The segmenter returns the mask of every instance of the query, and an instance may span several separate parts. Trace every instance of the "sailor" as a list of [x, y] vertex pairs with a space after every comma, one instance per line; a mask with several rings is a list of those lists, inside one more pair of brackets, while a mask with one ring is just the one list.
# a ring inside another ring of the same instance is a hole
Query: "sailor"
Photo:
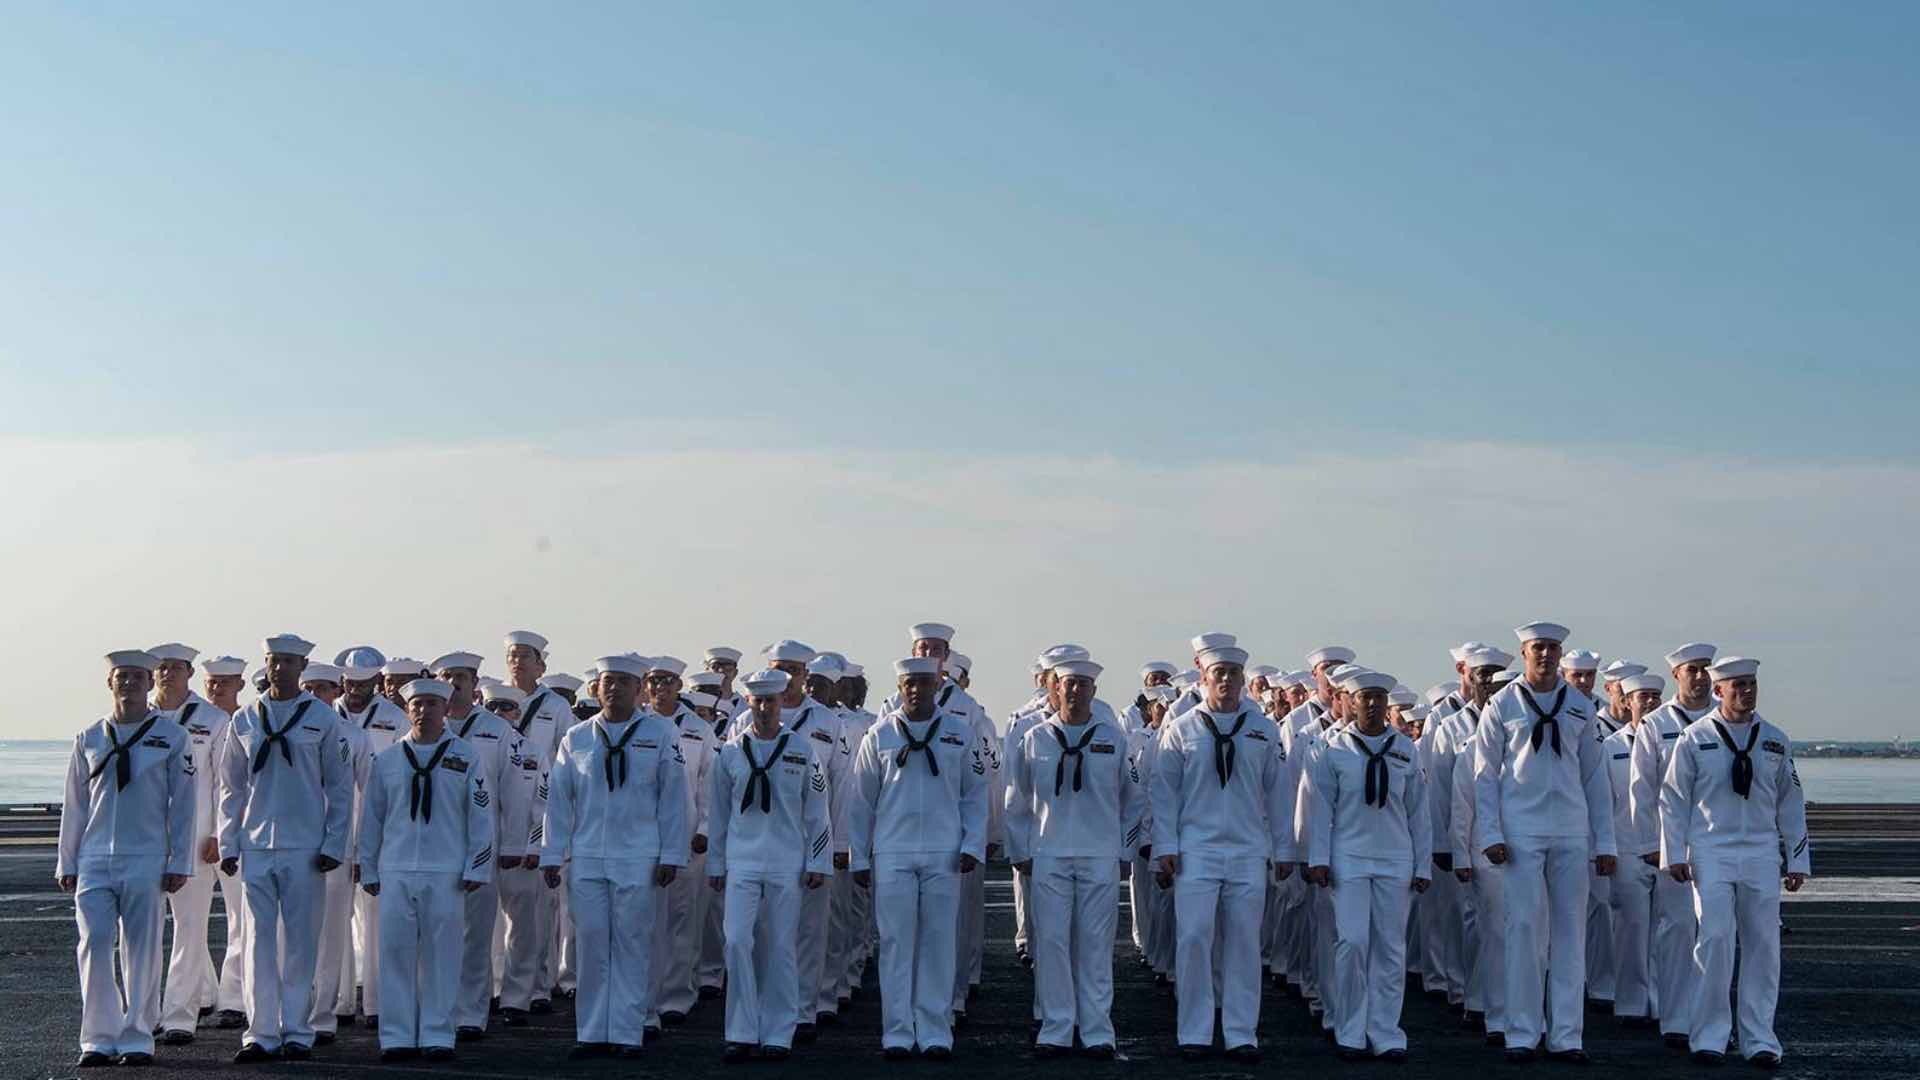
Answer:
[[424, 1055], [431, 1062], [451, 1061], [455, 1055], [454, 1009], [465, 935], [462, 894], [476, 891], [494, 875], [497, 801], [483, 774], [473, 746], [446, 729], [446, 711], [454, 687], [439, 679], [421, 678], [403, 686], [410, 726], [404, 738], [382, 749], [374, 758], [365, 788], [355, 861], [362, 892], [378, 903], [382, 1010], [378, 1030], [383, 1063]]
[[1138, 763], [1130, 754], [1125, 732], [1118, 725], [1094, 719], [1092, 707], [1101, 664], [1079, 659], [1055, 668], [1058, 708], [1025, 735], [1008, 762], [1010, 792], [1007, 820], [1009, 855], [1018, 873], [1029, 877], [1036, 917], [1033, 945], [1035, 988], [1041, 1023], [1034, 1050], [1039, 1057], [1056, 1057], [1072, 1051], [1077, 1034], [1087, 1057], [1112, 1060], [1117, 1049], [1111, 1016], [1113, 955], [1119, 879], [1141, 842], [1139, 824], [1144, 802]]
[[863, 739], [854, 761], [847, 817], [853, 871], [859, 884], [872, 888], [878, 932], [884, 1054], [888, 1059], [904, 1059], [917, 1049], [930, 1059], [945, 1060], [952, 1054], [951, 1004], [956, 961], [960, 879], [975, 872], [985, 856], [989, 783], [986, 753], [973, 735], [969, 715], [949, 713], [938, 701], [944, 692], [937, 658], [914, 657], [895, 662], [899, 705], [888, 709]]
[[1197, 659], [1204, 676], [1202, 701], [1182, 715], [1165, 720], [1152, 783], [1153, 849], [1160, 885], [1175, 889], [1176, 975], [1179, 1014], [1177, 1038], [1184, 1058], [1204, 1058], [1213, 1042], [1215, 1014], [1215, 938], [1219, 928], [1219, 1019], [1228, 1056], [1244, 1064], [1259, 1060], [1256, 1032], [1261, 986], [1259, 948], [1260, 920], [1269, 860], [1283, 880], [1297, 861], [1288, 765], [1276, 724], [1242, 698], [1246, 652], [1232, 645], [1206, 649]]
[[1189, 641], [1194, 655], [1194, 670], [1197, 676], [1186, 683], [1181, 694], [1169, 711], [1169, 719], [1176, 719], [1186, 711], [1201, 704], [1207, 696], [1200, 675], [1205, 670], [1200, 661], [1201, 655], [1216, 648], [1229, 648], [1237, 646], [1237, 638], [1234, 634], [1216, 631], [1199, 634]]
[[[835, 854], [833, 862], [835, 872], [830, 883], [828, 948], [815, 1002], [816, 1022], [823, 1025], [838, 1024], [843, 1003], [850, 1002], [851, 981], [842, 959], [853, 954], [856, 929], [854, 922], [853, 898], [855, 891], [849, 870], [849, 854], [844, 850]], [[849, 713], [840, 706], [840, 680], [847, 662], [840, 653], [822, 651], [808, 664], [805, 685], [807, 695], [815, 705], [832, 710], [838, 730], [838, 782], [842, 805], [851, 767], [851, 753], [855, 738], [865, 735], [863, 729], [857, 735], [849, 730]], [[844, 819], [839, 822], [844, 832]]]
[[1562, 680], [1558, 668], [1567, 628], [1550, 622], [1533, 622], [1516, 629], [1525, 666], [1524, 675], [1492, 698], [1483, 710], [1473, 739], [1475, 793], [1474, 844], [1497, 870], [1504, 886], [1507, 1014], [1505, 1053], [1509, 1061], [1531, 1061], [1547, 1023], [1542, 1013], [1543, 987], [1553, 1026], [1544, 1032], [1550, 1060], [1581, 1063], [1589, 1059], [1583, 1047], [1586, 891], [1590, 861], [1602, 876], [1611, 876], [1615, 862], [1611, 794], [1598, 740], [1593, 737], [1593, 701]]
[[424, 662], [404, 657], [394, 657], [381, 666], [382, 695], [398, 709], [405, 710], [405, 701], [401, 693], [406, 683], [416, 678], [427, 677], [431, 674]]
[[[1044, 650], [1034, 663], [1036, 692], [1030, 699], [1010, 716], [1007, 730], [1001, 740], [1000, 757], [1003, 761], [1011, 757], [1015, 748], [1028, 730], [1039, 723], [1052, 708], [1055, 681], [1054, 668], [1061, 662], [1090, 659], [1090, 653], [1079, 644], [1063, 643]], [[1016, 956], [1024, 966], [1031, 968], [1031, 899], [1026, 878], [1018, 874], [1013, 874], [1014, 924], [1014, 941]], [[1096, 708], [1104, 704], [1096, 702]]]
[[[1657, 869], [1635, 856], [1620, 860], [1609, 895], [1613, 916], [1615, 958], [1614, 1013], [1624, 1027], [1652, 1027], [1654, 1014], [1650, 971], [1652, 926]], [[1641, 673], [1626, 676], [1607, 684], [1622, 722], [1603, 745], [1614, 801], [1615, 839], [1622, 850], [1632, 852], [1659, 842], [1640, 836], [1641, 827], [1658, 827], [1657, 815], [1648, 815], [1642, 823], [1634, 820], [1629, 796], [1632, 750], [1646, 728], [1644, 719], [1660, 706], [1665, 679], [1642, 669]]]
[[[1615, 976], [1613, 934], [1609, 879], [1590, 869], [1585, 943], [1587, 980], [1586, 991], [1587, 1007], [1609, 1014], [1613, 1009]], [[1602, 698], [1596, 693], [1601, 657], [1591, 650], [1567, 650], [1561, 658], [1561, 674], [1566, 683], [1592, 701], [1594, 739], [1603, 741], [1617, 730]]]
[[256, 1063], [279, 1057], [308, 1058], [315, 1038], [310, 1020], [325, 893], [324, 876], [338, 868], [346, 855], [353, 798], [352, 749], [341, 733], [337, 714], [299, 686], [313, 644], [289, 633], [264, 641], [268, 690], [258, 701], [233, 716], [221, 764], [219, 834], [222, 872], [242, 874], [249, 924], [259, 931], [248, 934], [248, 1026], [235, 1063]]
[[[61, 891], [74, 894], [82, 1007], [79, 1068], [153, 1063], [153, 1030], [161, 1008], [163, 895], [178, 892], [192, 876], [196, 851], [195, 765], [187, 731], [147, 702], [158, 660], [149, 652], [134, 650], [107, 654], [107, 684], [113, 703], [109, 715], [74, 737], [61, 812], [56, 875]], [[115, 980], [116, 941], [122, 965], [120, 985]]]
[[714, 646], [706, 649], [703, 655], [703, 663], [705, 671], [720, 675], [718, 687], [708, 690], [719, 699], [719, 710], [729, 722], [745, 708], [744, 698], [734, 690], [733, 683], [738, 673], [738, 664], [743, 655], [741, 650], [728, 646]]
[[584, 679], [569, 673], [553, 673], [540, 678], [536, 681], [539, 687], [551, 690], [559, 696], [569, 710], [575, 703], [584, 685]]
[[1649, 669], [1644, 665], [1616, 658], [1601, 669], [1601, 680], [1604, 696], [1602, 708], [1609, 724], [1616, 729], [1626, 723], [1630, 708], [1620, 687], [1621, 680], [1645, 673]]
[[1335, 915], [1332, 1012], [1338, 1054], [1344, 1061], [1374, 1056], [1394, 1064], [1406, 1059], [1406, 1036], [1399, 1023], [1404, 1000], [1408, 913], [1412, 895], [1424, 892], [1432, 876], [1430, 802], [1414, 745], [1386, 724], [1393, 678], [1382, 673], [1358, 670], [1343, 683], [1350, 696], [1351, 725], [1314, 749], [1308, 764], [1307, 874], [1314, 885], [1331, 890]]
[[1159, 738], [1167, 711], [1179, 691], [1165, 682], [1146, 687], [1142, 695], [1147, 703], [1138, 726], [1129, 732], [1129, 756], [1141, 778], [1140, 793], [1142, 812], [1137, 840], [1131, 852], [1132, 866], [1128, 876], [1131, 912], [1144, 962], [1153, 972], [1156, 987], [1168, 988], [1174, 968], [1174, 913], [1172, 892], [1160, 886], [1152, 867], [1152, 824], [1151, 793]]
[[1471, 843], [1476, 802], [1471, 741], [1483, 710], [1514, 656], [1484, 643], [1472, 643], [1456, 662], [1463, 676], [1456, 699], [1460, 706], [1434, 725], [1429, 757], [1429, 785], [1437, 792], [1432, 811], [1445, 823], [1435, 833], [1435, 844], [1444, 845], [1449, 855], [1444, 862], [1436, 855], [1436, 867], [1449, 872], [1459, 924], [1446, 952], [1450, 981], [1461, 986], [1464, 1024], [1485, 1031], [1488, 1045], [1503, 1047], [1506, 1027], [1505, 1000], [1504, 892], [1496, 868]]
[[[1670, 751], [1684, 730], [1712, 709], [1712, 682], [1708, 670], [1718, 650], [1713, 644], [1690, 641], [1665, 655], [1673, 683], [1673, 696], [1644, 720], [1645, 730], [1633, 745], [1629, 786], [1630, 812], [1642, 850], [1637, 854], [1647, 865], [1658, 866], [1659, 852], [1652, 844], [1663, 832], [1659, 817], [1659, 793], [1670, 764]], [[1665, 1045], [1678, 1051], [1688, 1048], [1693, 1027], [1691, 1012], [1699, 992], [1692, 950], [1698, 936], [1699, 923], [1690, 886], [1662, 873], [1656, 877], [1654, 920], [1651, 949], [1659, 1025]]]
[[[1311, 888], [1299, 874], [1290, 875], [1270, 885], [1274, 900], [1267, 916], [1271, 938], [1268, 964], [1274, 983], [1296, 998], [1300, 996], [1305, 976], [1300, 964], [1305, 918], [1303, 911]], [[1290, 741], [1284, 718], [1309, 700], [1314, 685], [1311, 673], [1303, 670], [1285, 671], [1270, 683], [1278, 696], [1276, 710], [1268, 713], [1280, 728], [1283, 748]], [[1297, 791], [1298, 785], [1290, 774], [1287, 784]], [[1171, 925], [1170, 907], [1166, 917]]]
[[[1308, 746], [1338, 721], [1338, 693], [1330, 677], [1336, 669], [1354, 662], [1355, 652], [1343, 646], [1326, 645], [1306, 655], [1312, 686], [1305, 700], [1293, 708], [1278, 725], [1288, 767], [1287, 798], [1294, 811], [1288, 817], [1294, 833], [1296, 850], [1304, 838], [1305, 814], [1301, 812]], [[1332, 924], [1331, 896], [1327, 891], [1313, 888], [1297, 877], [1282, 881], [1283, 892], [1291, 890], [1291, 905], [1283, 901], [1282, 910], [1296, 910], [1299, 916], [1285, 919], [1280, 949], [1290, 977], [1297, 980], [1302, 997], [1326, 1025], [1324, 997], [1331, 989], [1323, 984], [1322, 974], [1331, 962]]]
[[[852, 948], [846, 959], [844, 978], [846, 998], [838, 1003], [841, 1013], [861, 995], [864, 972], [877, 947], [871, 889], [854, 883], [850, 869], [835, 876], [846, 878], [851, 898], [851, 921], [855, 931]], [[870, 688], [862, 665], [847, 660], [843, 665], [839, 686], [844, 741], [852, 752], [879, 718], [865, 707]]]
[[1717, 1064], [1736, 1023], [1730, 1002], [1738, 941], [1738, 1044], [1750, 1063], [1768, 1070], [1780, 1067], [1782, 1048], [1773, 1027], [1780, 977], [1780, 890], [1799, 891], [1811, 871], [1803, 793], [1786, 733], [1757, 714], [1757, 660], [1728, 656], [1708, 668], [1717, 704], [1711, 712], [1693, 722], [1675, 743], [1660, 795], [1662, 867], [1673, 880], [1692, 886], [1700, 931], [1693, 953], [1698, 989], [1691, 1018], [1690, 1047], [1696, 1062]]
[[547, 675], [548, 638], [531, 630], [509, 631], [504, 640], [508, 686], [522, 698], [509, 724], [524, 742], [521, 770], [532, 775], [533, 792], [529, 807], [530, 832], [526, 854], [518, 871], [496, 875], [501, 913], [495, 933], [501, 1020], [509, 1028], [526, 1024], [528, 1014], [549, 1014], [552, 981], [541, 977], [549, 962], [558, 898], [556, 891], [546, 889], [538, 872], [542, 791], [548, 786], [548, 771], [561, 733], [573, 725], [572, 702], [582, 682], [572, 675]]
[[[355, 1010], [354, 988], [356, 983], [351, 931], [353, 904], [356, 893], [350, 869], [323, 877], [325, 892], [315, 971], [315, 981], [309, 1025], [313, 1028], [316, 1045], [333, 1043], [342, 1016], [351, 1024]], [[300, 687], [331, 710], [342, 695], [340, 666], [311, 660], [301, 677]], [[368, 741], [358, 727], [344, 721], [336, 727], [349, 752], [356, 811], [371, 758]], [[350, 812], [346, 851], [354, 851], [357, 813]]]
[[194, 791], [193, 854], [187, 883], [166, 896], [174, 927], [159, 1021], [161, 1043], [174, 1046], [192, 1043], [198, 1020], [212, 1011], [217, 1002], [218, 984], [208, 944], [208, 924], [219, 859], [215, 825], [215, 782], [212, 764], [214, 747], [224, 739], [229, 716], [190, 688], [197, 650], [175, 641], [146, 650], [156, 659], [152, 708], [185, 729], [190, 746]]
[[674, 727], [686, 766], [690, 844], [684, 872], [656, 895], [653, 968], [654, 990], [649, 1026], [682, 1024], [696, 1002], [695, 967], [710, 889], [705, 887], [709, 821], [710, 768], [717, 744], [708, 726], [681, 696], [685, 662], [673, 656], [649, 657], [643, 689], [649, 709]]
[[[225, 917], [225, 946], [218, 972], [218, 998], [213, 1026], [224, 1030], [245, 1027], [247, 997], [245, 977], [248, 949], [246, 942], [247, 910], [241, 877], [216, 866], [216, 878]], [[216, 858], [218, 854], [219, 777], [230, 738], [230, 719], [241, 708], [237, 697], [245, 682], [246, 661], [236, 657], [222, 656], [201, 662], [203, 695], [221, 714], [219, 736], [212, 741], [208, 757], [210, 772], [206, 779], [213, 800]]]
[[801, 1007], [798, 961], [799, 892], [819, 890], [833, 870], [828, 781], [819, 757], [800, 744], [803, 737], [784, 726], [781, 701], [791, 678], [785, 671], [766, 669], [746, 677], [749, 726], [716, 753], [708, 803], [711, 833], [705, 865], [710, 890], [723, 896], [727, 987], [724, 1062], [740, 1063], [756, 1052], [770, 1061], [788, 1057]]
[[[532, 831], [531, 815], [538, 788], [539, 764], [530, 753], [526, 740], [505, 720], [475, 703], [482, 656], [458, 650], [438, 657], [429, 665], [435, 677], [451, 685], [446, 726], [469, 745], [480, 785], [496, 803], [493, 809], [496, 834], [493, 853], [500, 871], [516, 872], [526, 854]], [[461, 968], [453, 1012], [458, 1040], [484, 1038], [493, 984], [493, 943], [499, 908], [497, 874], [462, 895], [465, 921]]]
[[[359, 824], [364, 819], [365, 785], [374, 759], [406, 734], [409, 722], [405, 711], [380, 694], [381, 667], [348, 665], [341, 670], [342, 697], [333, 704], [345, 728], [359, 732], [368, 764], [367, 770], [359, 775], [356, 793], [354, 821]], [[354, 890], [352, 921], [352, 971], [361, 988], [360, 1007], [370, 1025], [377, 1025], [380, 1008], [380, 965], [378, 898], [362, 890]], [[356, 863], [351, 872], [357, 880], [359, 869]]]
[[[1468, 1012], [1479, 1011], [1467, 1003], [1470, 975], [1469, 927], [1474, 920], [1469, 887], [1455, 877], [1450, 833], [1453, 774], [1472, 729], [1471, 723], [1455, 720], [1468, 699], [1459, 682], [1449, 682], [1430, 687], [1424, 696], [1430, 708], [1419, 744], [1427, 776], [1434, 870], [1431, 887], [1420, 897], [1417, 912], [1424, 935], [1423, 984], [1425, 990], [1442, 992], [1448, 1002]], [[1454, 666], [1463, 681], [1469, 680], [1468, 656], [1489, 648], [1480, 642], [1466, 642], [1450, 651]]]

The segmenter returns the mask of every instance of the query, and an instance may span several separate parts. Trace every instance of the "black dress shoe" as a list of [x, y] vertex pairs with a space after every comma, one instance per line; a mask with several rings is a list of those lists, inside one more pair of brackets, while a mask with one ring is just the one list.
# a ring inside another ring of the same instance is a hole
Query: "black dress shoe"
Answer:
[[1667, 1032], [1662, 1035], [1663, 1044], [1670, 1049], [1683, 1051], [1688, 1049], [1690, 1044], [1689, 1034], [1677, 1032]]
[[377, 1029], [379, 1025], [379, 1014], [368, 1014], [365, 1019], [367, 1024], [370, 1028]]
[[603, 1043], [575, 1042], [569, 1051], [568, 1058], [576, 1060], [594, 1058], [606, 1056], [609, 1051], [609, 1045]]
[[97, 1051], [85, 1051], [80, 1055], [75, 1064], [77, 1068], [91, 1068], [112, 1066], [114, 1062], [113, 1058], [105, 1053]]
[[481, 1040], [485, 1037], [484, 1029], [474, 1026], [461, 1026], [456, 1029], [456, 1042], [465, 1042]]
[[717, 986], [701, 986], [698, 991], [698, 998], [701, 1000], [711, 1000], [719, 998], [723, 992], [721, 988]]
[[239, 1011], [227, 1009], [218, 1011], [213, 1026], [219, 1029], [230, 1029], [243, 1027], [246, 1023], [245, 1015]]
[[529, 1023], [527, 1011], [512, 1007], [506, 1007], [501, 1010], [501, 1022], [505, 1028], [526, 1027]]
[[501, 1000], [499, 996], [495, 995], [490, 998], [489, 1009], [489, 1013], [497, 1013], [501, 1007]]
[[164, 1045], [173, 1046], [187, 1045], [193, 1042], [195, 1037], [194, 1032], [176, 1029], [164, 1032], [159, 1038], [159, 1042]]
[[1586, 1001], [1586, 1007], [1588, 1011], [1597, 1013], [1611, 1015], [1614, 1011], [1614, 1002], [1610, 1000], [1588, 997]]
[[1495, 1031], [1488, 1031], [1485, 1036], [1484, 1041], [1487, 1046], [1497, 1048], [1504, 1049], [1506, 1045], [1504, 1033]]
[[1530, 1047], [1515, 1047], [1504, 1050], [1504, 1059], [1511, 1064], [1526, 1064], [1534, 1061], [1536, 1054], [1534, 1049]]
[[675, 1010], [662, 1011], [660, 1018], [663, 1024], [667, 1026], [678, 1026], [684, 1023], [687, 1017], [685, 1013]]
[[1400, 1048], [1393, 1048], [1385, 1051], [1376, 1056], [1378, 1060], [1385, 1063], [1397, 1065], [1404, 1065], [1408, 1059], [1407, 1050]]
[[355, 1025], [357, 1021], [356, 1016], [351, 1014], [343, 1015], [336, 1014], [336, 1021], [337, 1027], [350, 1027]]
[[960, 1030], [965, 1028], [968, 1022], [967, 1015], [964, 1010], [954, 1010], [951, 1014], [951, 1027], [955, 1030]]
[[790, 1048], [768, 1045], [759, 1048], [759, 1056], [762, 1060], [772, 1062], [783, 1062], [789, 1059], [791, 1055]]
[[528, 1013], [535, 1015], [547, 1015], [553, 1013], [553, 1007], [549, 999], [535, 999], [530, 1002]]
[[1574, 1049], [1555, 1051], [1549, 1051], [1546, 1055], [1547, 1060], [1556, 1063], [1583, 1066], [1591, 1064], [1591, 1056], [1583, 1049]]
[[1616, 1017], [1621, 1026], [1631, 1029], [1645, 1029], [1652, 1028], [1655, 1022], [1651, 1016], [1640, 1015]]
[[316, 1045], [325, 1045], [333, 1043], [336, 1039], [336, 1032], [317, 1031], [315, 1034], [315, 1041]]
[[927, 1047], [923, 1052], [923, 1057], [928, 1060], [944, 1062], [951, 1060], [953, 1053], [951, 1047], [941, 1046]]
[[1760, 1051], [1748, 1059], [1749, 1063], [1758, 1068], [1766, 1070], [1775, 1070], [1781, 1067], [1782, 1061], [1781, 1056], [1770, 1051]]
[[252, 1042], [247, 1042], [233, 1055], [232, 1060], [234, 1064], [249, 1064], [265, 1062], [273, 1059], [277, 1056], [274, 1052], [266, 1050], [256, 1043]]
[[427, 1047], [423, 1052], [423, 1056], [426, 1061], [436, 1063], [444, 1063], [454, 1061], [457, 1057], [455, 1048], [444, 1046]]
[[1189, 1045], [1180, 1045], [1179, 1052], [1184, 1060], [1191, 1062], [1205, 1060], [1209, 1055], [1211, 1047], [1200, 1045]]
[[119, 1056], [115, 1061], [116, 1065], [124, 1067], [145, 1067], [154, 1065], [154, 1055], [144, 1052], [130, 1052]]
[[748, 1044], [735, 1042], [730, 1042], [725, 1045], [721, 1059], [724, 1064], [739, 1064], [748, 1062], [755, 1048]]
[[909, 1048], [896, 1046], [884, 1047], [882, 1053], [884, 1059], [892, 1061], [906, 1060], [912, 1058], [912, 1052]]
[[1070, 1047], [1053, 1044], [1036, 1043], [1032, 1049], [1033, 1057], [1044, 1060], [1056, 1059], [1064, 1056], [1070, 1052]]
[[1363, 1049], [1336, 1045], [1335, 1053], [1339, 1060], [1351, 1062], [1365, 1060], [1368, 1056], [1367, 1052]]
[[284, 1044], [281, 1050], [281, 1057], [292, 1060], [305, 1060], [312, 1057], [312, 1048], [305, 1044], [294, 1042], [289, 1042]]
[[820, 1026], [838, 1026], [840, 1023], [840, 1018], [837, 1012], [831, 1011], [824, 1011], [816, 1015], [816, 1023]]
[[644, 1051], [641, 1045], [625, 1044], [619, 1044], [614, 1047], [613, 1054], [616, 1058], [626, 1059], [636, 1059], [644, 1056]]
[[662, 1038], [664, 1030], [659, 1024], [649, 1024], [643, 1026], [643, 1034], [644, 1038], [649, 1040]]
[[420, 1057], [420, 1052], [418, 1048], [410, 1047], [393, 1047], [382, 1049], [380, 1053], [380, 1062], [385, 1063], [396, 1063], [410, 1060]]
[[576, 989], [556, 988], [553, 995], [556, 998], [564, 1000], [574, 1000], [577, 992]]
[[1117, 1049], [1111, 1044], [1098, 1044], [1084, 1047], [1082, 1051], [1083, 1056], [1093, 1060], [1112, 1061], [1117, 1057]]
[[836, 1011], [843, 1012], [848, 1010], [853, 1000], [852, 992], [848, 995], [844, 995], [837, 998], [836, 1003]]
[[811, 1043], [817, 1038], [817, 1027], [812, 1023], [801, 1023], [796, 1025], [793, 1038], [796, 1043], [806, 1044]]
[[1485, 1030], [1485, 1015], [1483, 1011], [1467, 1010], [1462, 1015], [1463, 1026], [1473, 1030]]
[[1227, 1049], [1224, 1056], [1231, 1061], [1242, 1064], [1254, 1064], [1259, 1062], [1263, 1055], [1259, 1047], [1252, 1044], [1245, 1044]]
[[1717, 1052], [1706, 1050], [1692, 1052], [1691, 1059], [1694, 1064], [1703, 1066], [1716, 1067], [1724, 1064], [1724, 1055]]

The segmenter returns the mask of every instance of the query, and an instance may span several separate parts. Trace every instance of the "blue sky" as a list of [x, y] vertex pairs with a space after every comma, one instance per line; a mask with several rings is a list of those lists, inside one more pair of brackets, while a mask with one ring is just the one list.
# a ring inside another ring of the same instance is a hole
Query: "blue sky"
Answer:
[[[1233, 629], [1275, 664], [1336, 638], [1422, 687], [1444, 674], [1444, 646], [1546, 616], [1572, 624], [1578, 645], [1645, 659], [1692, 637], [1763, 655], [1788, 729], [1826, 737], [1900, 732], [1920, 673], [1835, 688], [1820, 673], [1919, 648], [1920, 569], [1903, 539], [1919, 529], [1920, 141], [1920, 8], [1897, 4], [634, 4], [410, 5], [11, 5], [0, 45], [0, 461], [14, 513], [0, 520], [0, 651], [60, 689], [41, 734], [96, 706], [99, 653], [164, 637], [234, 653], [281, 629], [420, 652], [484, 647], [515, 625], [547, 631], [571, 667], [609, 650], [678, 652], [797, 636], [883, 667], [909, 622], [955, 621], [996, 709], [1019, 699], [1027, 657], [1059, 639], [1084, 639], [1121, 672], [1208, 629]], [[259, 513], [248, 496], [291, 479], [308, 519]], [[111, 510], [133, 482], [146, 518], [136, 530]]]

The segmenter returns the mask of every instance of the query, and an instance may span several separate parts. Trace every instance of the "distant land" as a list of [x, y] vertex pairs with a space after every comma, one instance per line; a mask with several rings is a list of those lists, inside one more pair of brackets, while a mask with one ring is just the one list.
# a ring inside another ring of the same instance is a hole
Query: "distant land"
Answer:
[[1845, 741], [1823, 740], [1796, 742], [1793, 748], [1794, 755], [1801, 759], [1824, 758], [1887, 758], [1920, 760], [1920, 744], [1901, 739], [1890, 741]]

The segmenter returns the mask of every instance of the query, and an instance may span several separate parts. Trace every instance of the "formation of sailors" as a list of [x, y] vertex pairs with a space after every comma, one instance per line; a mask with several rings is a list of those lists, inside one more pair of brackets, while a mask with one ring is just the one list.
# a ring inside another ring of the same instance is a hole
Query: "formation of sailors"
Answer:
[[[451, 1060], [457, 1046], [574, 998], [576, 1057], [630, 1057], [704, 1001], [725, 996], [723, 1061], [781, 1060], [845, 1012], [874, 960], [886, 1057], [951, 1057], [985, 954], [984, 862], [1004, 855], [1014, 868], [1016, 950], [1033, 972], [1034, 1054], [1114, 1057], [1113, 968], [1122, 887], [1140, 960], [1177, 999], [1174, 1040], [1183, 1057], [1258, 1061], [1261, 994], [1269, 983], [1304, 1003], [1342, 1059], [1407, 1060], [1401, 1014], [1409, 972], [1511, 1060], [1586, 1061], [1582, 1024], [1592, 1002], [1714, 1065], [1734, 1046], [1756, 1066], [1778, 1067], [1779, 903], [1810, 871], [1803, 800], [1787, 735], [1757, 714], [1757, 662], [1692, 642], [1665, 657], [1675, 688], [1643, 666], [1563, 649], [1567, 628], [1541, 621], [1518, 628], [1519, 656], [1473, 641], [1451, 650], [1457, 679], [1418, 694], [1338, 645], [1314, 650], [1298, 672], [1255, 664], [1230, 633], [1195, 637], [1192, 668], [1150, 662], [1122, 714], [1100, 698], [1105, 669], [1081, 645], [1052, 646], [1033, 663], [1034, 695], [999, 728], [967, 690], [972, 662], [951, 650], [952, 627], [919, 623], [875, 713], [861, 666], [790, 639], [762, 649], [763, 668], [741, 676], [739, 650], [713, 647], [698, 673], [673, 656], [606, 655], [582, 678], [546, 672], [547, 639], [525, 630], [505, 636], [505, 682], [483, 678], [484, 657], [456, 650], [425, 664], [357, 646], [322, 664], [294, 634], [266, 639], [253, 702], [240, 704], [247, 664], [229, 656], [201, 661], [204, 697], [191, 687], [196, 651], [179, 643], [107, 654], [110, 714], [75, 736], [55, 874], [75, 899], [83, 1006], [80, 1066], [151, 1063], [156, 1043], [187, 1044], [200, 1026], [243, 1027], [236, 1063], [305, 1058], [358, 1017], [377, 1027], [383, 1060]], [[214, 888], [227, 909], [225, 960], [216, 971], [206, 937]], [[162, 922], [169, 907], [177, 930], [164, 960]]]

